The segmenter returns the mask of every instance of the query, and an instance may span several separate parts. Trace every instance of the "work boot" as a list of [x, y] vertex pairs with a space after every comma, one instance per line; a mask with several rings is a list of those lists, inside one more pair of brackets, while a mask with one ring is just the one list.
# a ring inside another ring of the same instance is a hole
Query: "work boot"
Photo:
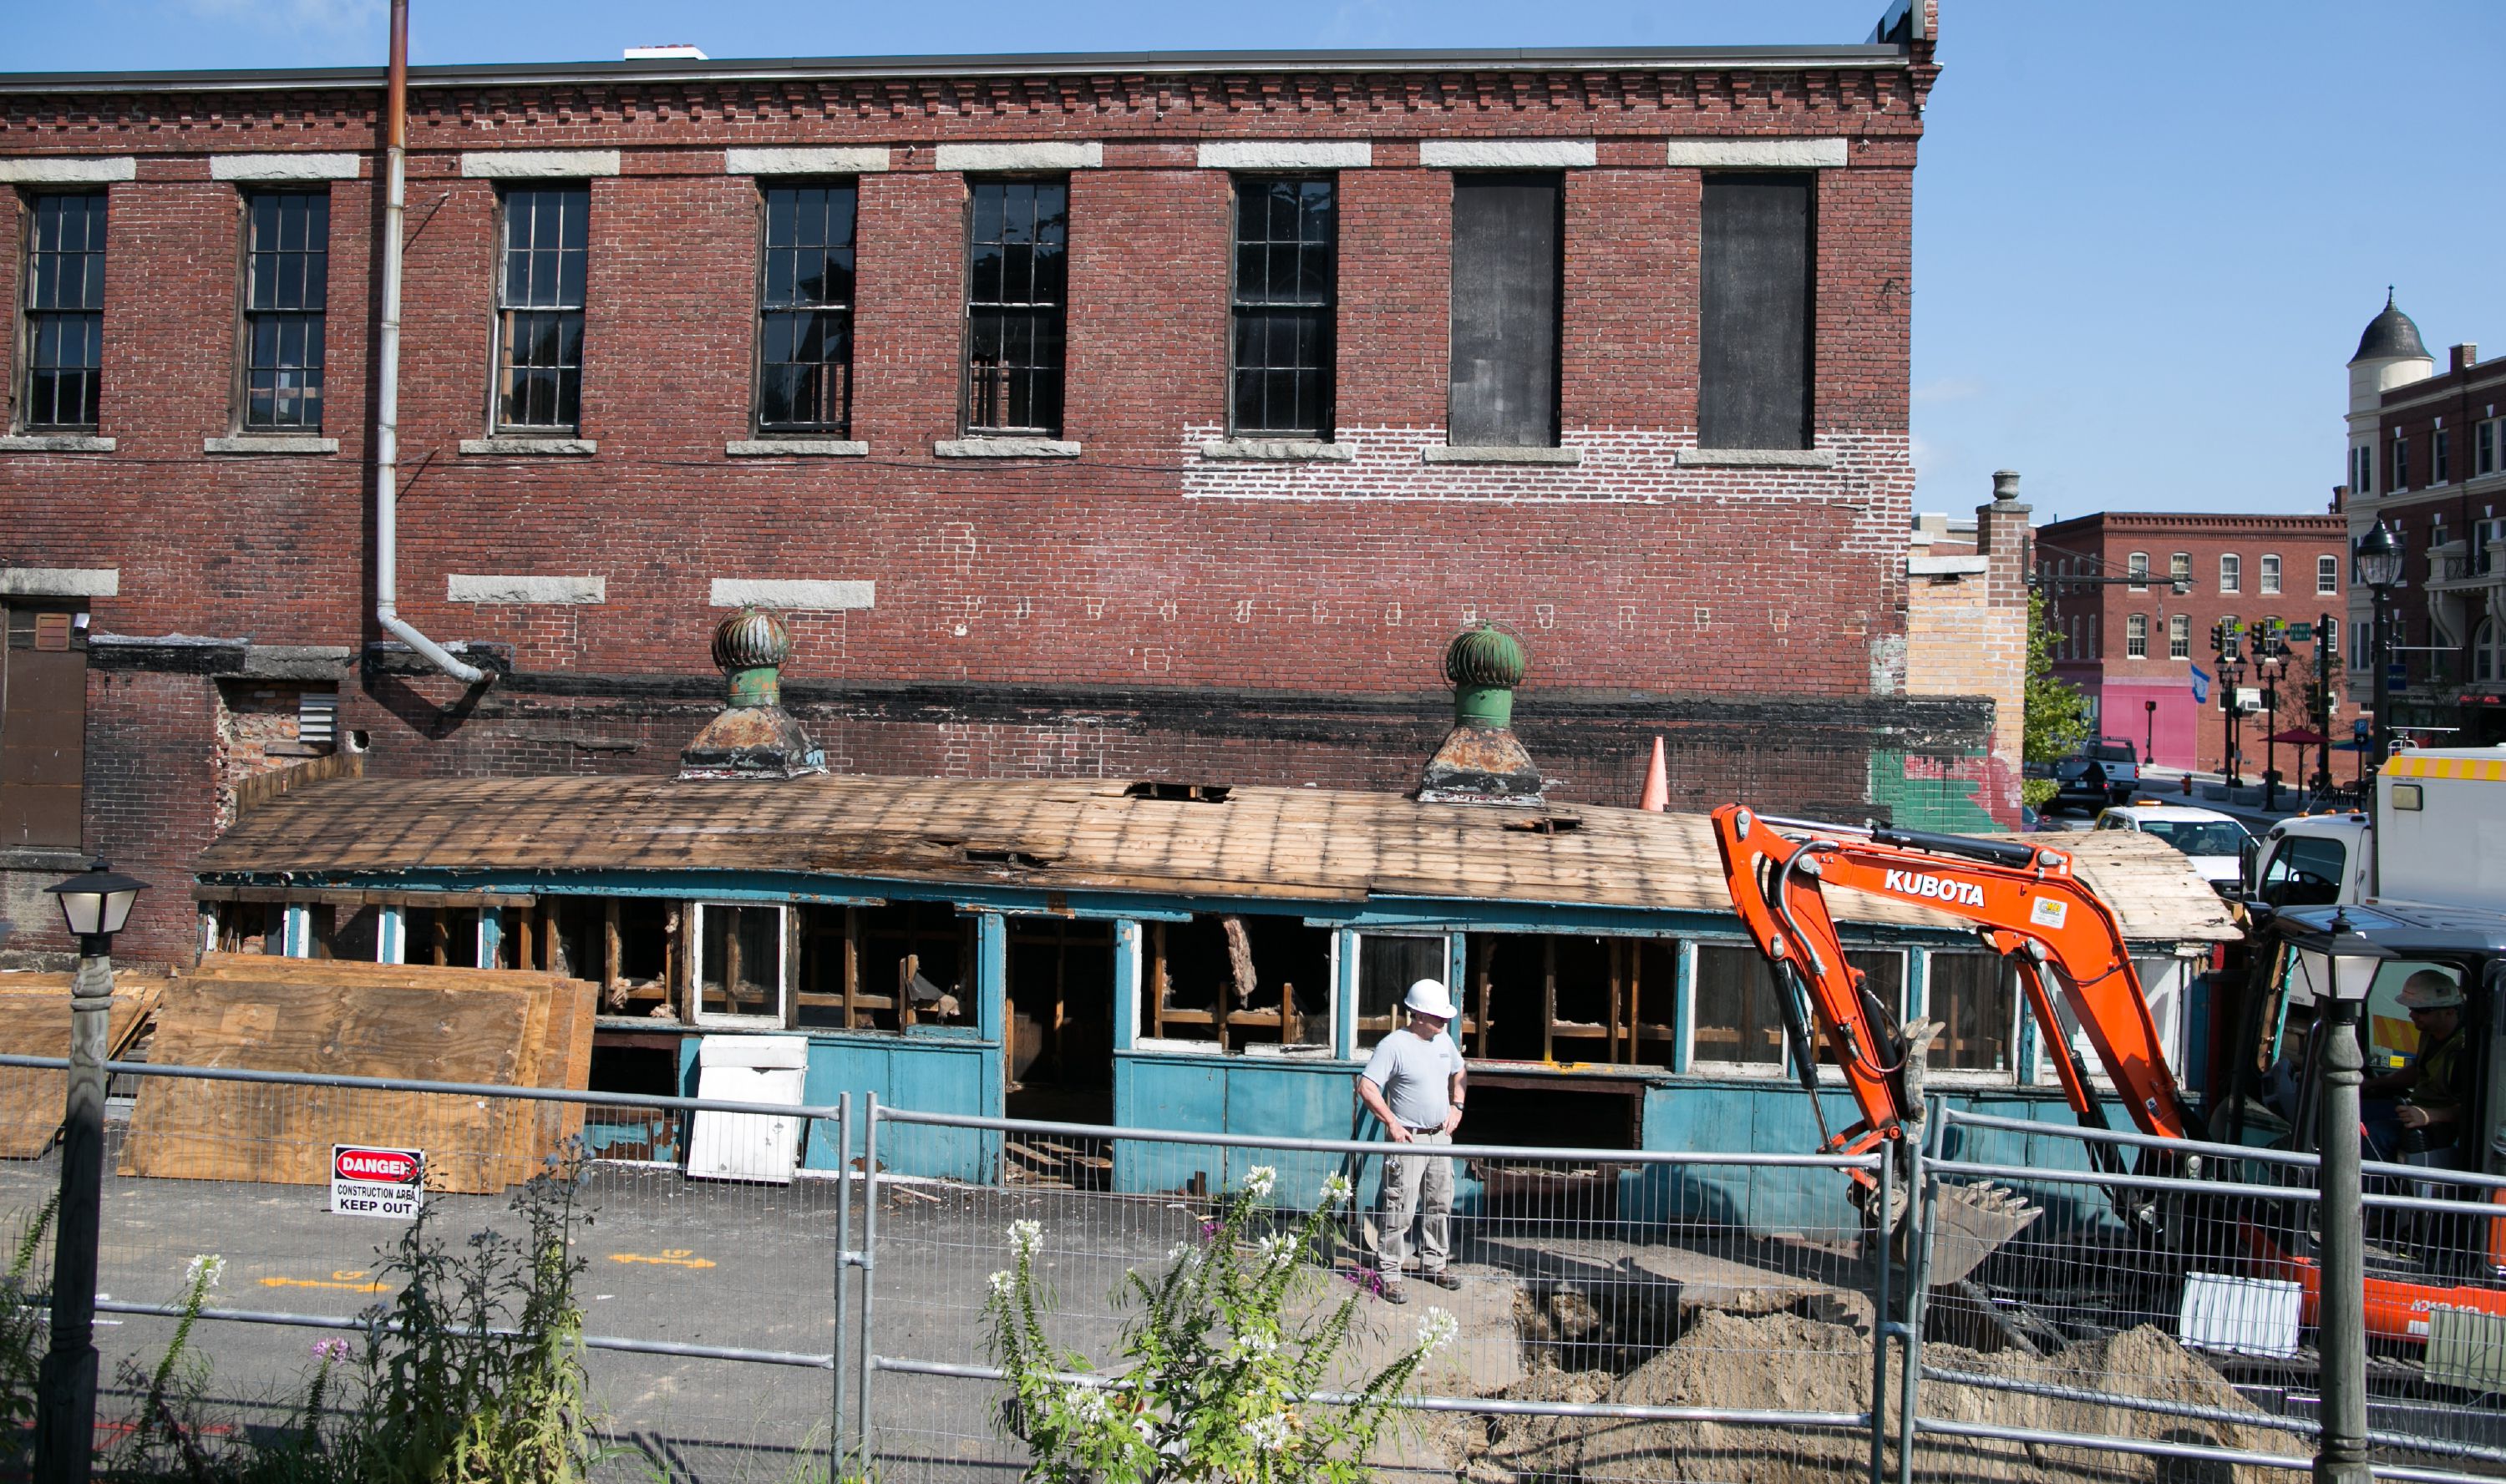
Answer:
[[1462, 1281], [1456, 1276], [1444, 1269], [1430, 1272], [1423, 1272], [1419, 1275], [1422, 1281], [1447, 1290], [1458, 1290], [1462, 1286]]
[[1400, 1283], [1385, 1283], [1380, 1290], [1380, 1296], [1385, 1302], [1396, 1305], [1405, 1305], [1409, 1300], [1405, 1288]]

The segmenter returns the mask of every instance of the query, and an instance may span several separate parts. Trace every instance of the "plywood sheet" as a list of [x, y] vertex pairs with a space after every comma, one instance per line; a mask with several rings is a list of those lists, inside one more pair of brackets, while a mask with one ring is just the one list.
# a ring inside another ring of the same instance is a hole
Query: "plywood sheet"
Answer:
[[[0, 973], [0, 1054], [62, 1056], [68, 1055], [71, 1012], [68, 973]], [[62, 1118], [66, 1094], [65, 1073], [24, 1068], [0, 1068], [0, 1158], [25, 1159], [40, 1156], [50, 1148]], [[118, 975], [107, 1029], [107, 1058], [118, 1057], [145, 1032], [164, 981], [137, 975]]]

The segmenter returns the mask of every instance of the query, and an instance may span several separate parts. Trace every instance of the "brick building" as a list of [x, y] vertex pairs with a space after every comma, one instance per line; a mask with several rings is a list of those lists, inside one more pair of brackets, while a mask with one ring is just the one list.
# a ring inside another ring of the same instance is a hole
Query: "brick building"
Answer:
[[[2224, 771], [2230, 731], [2210, 634], [2222, 618], [2252, 626], [2270, 618], [2311, 624], [2330, 618], [2323, 639], [2292, 644], [2286, 681], [2277, 686], [2278, 723], [2252, 714], [2239, 723], [2240, 774], [2258, 778], [2268, 760], [2264, 738], [2272, 732], [2311, 726], [2304, 712], [2305, 687], [2315, 675], [2317, 644], [2329, 644], [2336, 659], [2350, 648], [2345, 521], [2335, 511], [2318, 515], [2146, 512], [2103, 512], [2045, 525], [2035, 532], [2034, 569], [2046, 603], [2055, 675], [2085, 692], [2098, 734], [2127, 738], [2160, 765]], [[2345, 740], [2352, 712], [2345, 704], [2344, 673], [2336, 662], [2333, 737]], [[2302, 764], [2282, 746], [2273, 760], [2291, 784], [2315, 766], [2311, 750]], [[2240, 689], [2259, 692], [2263, 682], [2249, 662]], [[2205, 677], [2206, 702], [2195, 699], [2196, 669]]]
[[[2438, 372], [2414, 321], [2389, 301], [2368, 326], [2349, 365], [2351, 396], [2347, 423], [2348, 536], [2355, 541], [2381, 519], [2398, 535], [2406, 554], [2402, 583], [2394, 592], [2391, 663], [2402, 665], [2403, 689], [2393, 694], [2396, 728], [2430, 745], [2492, 745], [2506, 740], [2506, 565], [2498, 547], [2506, 541], [2506, 360], [2481, 361], [2473, 343], [2451, 345], [2445, 370]], [[2361, 587], [2351, 594], [2351, 621], [2367, 634], [2373, 594]], [[2350, 656], [2363, 691], [2370, 658], [2362, 645]]]
[[[1652, 734], [1669, 736], [1674, 808], [1724, 800], [1974, 827], [2016, 812], [1989, 696], [1909, 679], [1907, 368], [1913, 179], [1937, 30], [1901, 3], [1867, 44], [1810, 48], [583, 64], [416, 69], [411, 75], [394, 592], [384, 593], [373, 457], [381, 404], [379, 71], [0, 77], [1, 266], [18, 325], [0, 453], [0, 591], [9, 637], [0, 748], [0, 908], [36, 951], [59, 946], [38, 890], [91, 853], [174, 886], [257, 774], [356, 748], [371, 774], [665, 772], [716, 702], [705, 640], [720, 610], [755, 602], [786, 612], [796, 643], [783, 693], [838, 771], [952, 776], [1126, 776], [1406, 789], [1443, 729], [1442, 643], [1468, 621], [1511, 623], [1533, 656], [1518, 725], [1559, 798], [1627, 799]], [[145, 901], [130, 951], [179, 957], [194, 930], [179, 888]], [[486, 679], [465, 685], [377, 618], [392, 596], [395, 618]]]

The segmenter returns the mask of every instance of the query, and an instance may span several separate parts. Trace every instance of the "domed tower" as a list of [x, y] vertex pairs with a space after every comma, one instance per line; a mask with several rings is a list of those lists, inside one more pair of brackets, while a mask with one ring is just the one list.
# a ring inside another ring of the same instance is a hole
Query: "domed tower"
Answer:
[[2381, 396], [2388, 390], [2432, 376], [2435, 368], [2414, 321], [2396, 306], [2390, 289], [2386, 305], [2367, 324], [2348, 368], [2347, 464], [2343, 482], [2350, 486], [2353, 509], [2386, 491], [2390, 472], [2377, 443]]
[[1421, 801], [1518, 804], [1541, 804], [1545, 786], [1541, 773], [1511, 728], [1514, 690], [1527, 669], [1527, 654], [1515, 635], [1485, 621], [1457, 634], [1445, 651], [1444, 669], [1454, 689], [1454, 724], [1427, 764], [1416, 795]]
[[711, 656], [727, 678], [726, 705], [683, 751], [680, 779], [784, 779], [826, 771], [822, 754], [813, 747], [798, 721], [780, 706], [779, 670], [792, 652], [789, 630], [780, 614], [750, 605], [726, 616], [712, 635]]

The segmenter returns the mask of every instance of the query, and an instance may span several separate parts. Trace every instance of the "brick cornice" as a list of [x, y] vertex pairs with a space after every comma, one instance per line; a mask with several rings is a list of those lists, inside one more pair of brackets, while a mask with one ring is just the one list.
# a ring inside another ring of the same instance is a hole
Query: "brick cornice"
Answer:
[[2255, 514], [2222, 512], [2097, 512], [2037, 527], [2037, 538], [2046, 541], [2076, 541], [2131, 532], [2163, 532], [2190, 536], [2212, 534], [2227, 536], [2281, 535], [2293, 539], [2340, 536], [2346, 532], [2346, 516], [2339, 513]]

